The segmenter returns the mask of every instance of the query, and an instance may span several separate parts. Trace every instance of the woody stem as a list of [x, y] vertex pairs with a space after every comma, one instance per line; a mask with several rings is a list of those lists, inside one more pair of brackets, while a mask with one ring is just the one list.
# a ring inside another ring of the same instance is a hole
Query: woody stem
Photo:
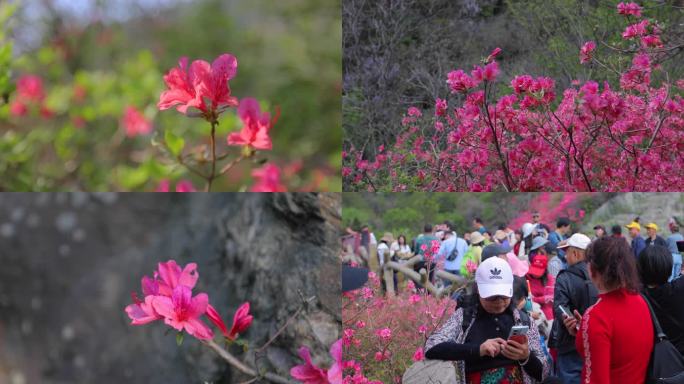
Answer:
[[215, 177], [216, 173], [215, 174], [216, 168], [216, 149], [215, 136], [216, 126], [218, 123], [215, 118], [211, 122], [211, 134], [210, 138], [211, 154], [211, 172], [207, 179], [206, 192], [210, 192], [212, 183]]
[[212, 349], [223, 359], [242, 373], [257, 378], [263, 378], [273, 383], [282, 384], [296, 384], [296, 382], [271, 372], [267, 372], [262, 374], [242, 362], [226, 350], [212, 340], [204, 341], [204, 343]]

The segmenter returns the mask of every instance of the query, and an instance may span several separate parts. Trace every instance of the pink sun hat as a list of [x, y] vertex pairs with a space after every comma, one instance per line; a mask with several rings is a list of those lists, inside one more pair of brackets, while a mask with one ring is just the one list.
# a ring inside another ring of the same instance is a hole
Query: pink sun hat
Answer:
[[519, 259], [514, 253], [510, 252], [506, 254], [507, 260], [511, 268], [513, 275], [523, 277], [528, 273], [529, 267], [527, 262]]

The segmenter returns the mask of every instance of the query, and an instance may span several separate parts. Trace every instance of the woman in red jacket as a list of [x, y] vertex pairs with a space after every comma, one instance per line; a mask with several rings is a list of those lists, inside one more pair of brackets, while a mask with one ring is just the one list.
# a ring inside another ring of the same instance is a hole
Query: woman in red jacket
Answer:
[[646, 303], [639, 294], [639, 281], [635, 261], [629, 245], [622, 239], [605, 237], [595, 240], [587, 249], [586, 257], [592, 281], [599, 291], [599, 300], [581, 316], [576, 310], [573, 319], [565, 317], [564, 324], [572, 335], [577, 334], [576, 342], [577, 350], [584, 360], [584, 366], [582, 372], [582, 382], [606, 384], [615, 383], [644, 383], [647, 369], [654, 342], [654, 333], [649, 310]]
[[548, 260], [545, 252], [538, 252], [534, 258], [528, 270], [527, 277], [533, 301], [539, 304], [547, 319], [554, 320], [553, 307], [553, 303], [555, 280], [553, 276], [547, 272], [547, 268]]

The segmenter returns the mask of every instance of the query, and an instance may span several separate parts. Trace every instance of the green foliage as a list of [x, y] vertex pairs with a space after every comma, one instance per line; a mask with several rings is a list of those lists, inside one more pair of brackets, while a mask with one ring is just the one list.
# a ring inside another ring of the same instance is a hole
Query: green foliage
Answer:
[[13, 43], [8, 37], [11, 31], [11, 17], [15, 12], [17, 7], [17, 3], [0, 3], [0, 98], [3, 98], [0, 102], [6, 104], [10, 94], [13, 90], [13, 85], [10, 80], [12, 60]]
[[[183, 56], [210, 61], [227, 51], [239, 58], [238, 74], [230, 84], [233, 95], [239, 98], [254, 97], [273, 115], [278, 107], [281, 115], [271, 132], [274, 150], [260, 152], [250, 161], [244, 161], [215, 181], [212, 190], [247, 190], [254, 182], [250, 171], [267, 161], [283, 168], [284, 183], [290, 190], [341, 190], [340, 162], [341, 135], [340, 124], [341, 34], [339, 4], [322, 3], [312, 0], [296, 0], [275, 4], [264, 1], [232, 3], [216, 0], [204, 0], [187, 4], [183, 2], [159, 15], [151, 14], [121, 22], [73, 24], [66, 27], [49, 18], [45, 19], [46, 31], [37, 46], [22, 46], [11, 64], [14, 74], [10, 75], [7, 59], [12, 50], [6, 27], [10, 6], [3, 1], [0, 6], [0, 93], [9, 92], [19, 75], [34, 74], [41, 76], [46, 94], [45, 105], [54, 115], [44, 119], [36, 108], [23, 117], [12, 116], [6, 103], [0, 102], [0, 169], [3, 173], [0, 190], [154, 190], [162, 180], [188, 179], [201, 190], [203, 180], [174, 162], [173, 158], [181, 154], [197, 162], [197, 168], [206, 170], [210, 125], [202, 119], [190, 119], [172, 109], [161, 112], [156, 106], [164, 86], [163, 76]], [[226, 135], [243, 127], [233, 108], [221, 115], [216, 130], [217, 154], [227, 154], [226, 161], [236, 158], [243, 148], [226, 145]], [[148, 136], [126, 137], [122, 120], [127, 106], [134, 107], [153, 123], [154, 133]], [[19, 3], [14, 24], [24, 26], [23, 4]], [[108, 12], [105, 2], [100, 9]]]

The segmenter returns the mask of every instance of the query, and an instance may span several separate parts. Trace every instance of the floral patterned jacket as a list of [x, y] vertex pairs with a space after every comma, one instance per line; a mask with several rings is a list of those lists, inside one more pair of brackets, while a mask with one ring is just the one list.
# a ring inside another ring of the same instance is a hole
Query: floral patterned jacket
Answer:
[[[428, 338], [424, 349], [426, 352], [436, 345], [448, 341], [454, 341], [458, 343], [464, 343], [467, 335], [476, 319], [475, 315], [465, 332], [462, 332], [463, 314], [463, 308], [458, 308], [452, 315], [445, 324]], [[542, 375], [543, 380], [549, 375], [550, 368], [545, 358], [541, 347], [540, 336], [537, 327], [531, 325], [527, 334], [529, 342], [530, 353], [534, 353], [541, 361], [543, 366]], [[457, 372], [458, 384], [466, 384], [465, 361], [454, 361]], [[524, 384], [533, 384], [539, 382], [523, 371]], [[514, 309], [513, 313], [515, 325], [522, 323], [518, 309]]]

